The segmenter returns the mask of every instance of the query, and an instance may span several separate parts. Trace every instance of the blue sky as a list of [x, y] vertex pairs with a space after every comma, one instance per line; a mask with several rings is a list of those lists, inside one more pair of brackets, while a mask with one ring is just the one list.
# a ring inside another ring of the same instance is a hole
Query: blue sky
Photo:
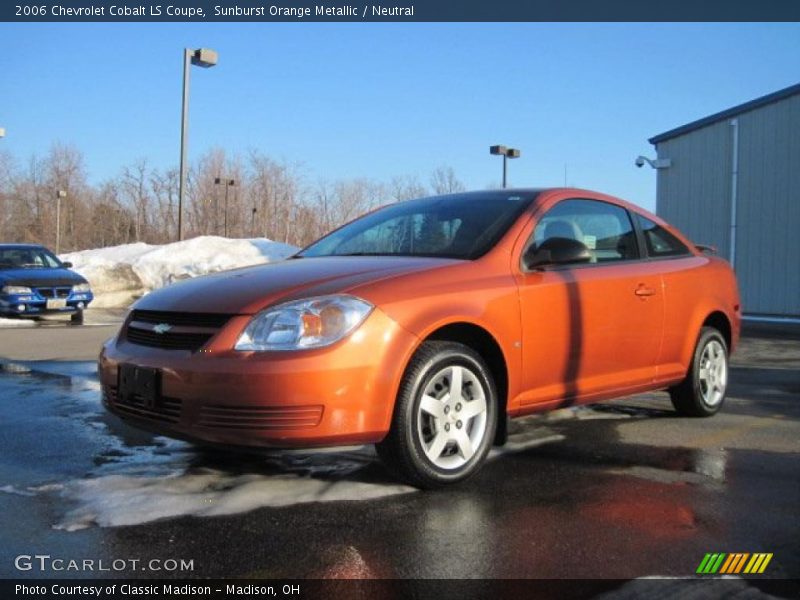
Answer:
[[500, 158], [488, 156], [488, 145], [499, 143], [521, 148], [523, 157], [510, 163], [510, 182], [516, 185], [562, 185], [567, 164], [567, 183], [618, 195], [651, 209], [655, 202], [655, 171], [632, 165], [636, 154], [653, 154], [647, 137], [800, 81], [800, 24], [332, 24], [328, 23], [254, 24], [0, 24], [0, 32], [0, 125], [8, 131], [0, 146], [20, 159], [46, 152], [53, 140], [73, 144], [83, 150], [91, 181], [100, 182], [142, 156], [159, 166], [174, 166], [178, 159], [182, 48], [205, 46], [219, 51], [220, 65], [210, 70], [192, 68], [190, 158], [214, 146], [242, 153], [253, 147], [279, 159], [303, 163], [308, 180], [365, 177], [387, 180], [393, 175], [413, 174], [426, 181], [433, 167], [451, 165], [470, 189], [499, 183]]

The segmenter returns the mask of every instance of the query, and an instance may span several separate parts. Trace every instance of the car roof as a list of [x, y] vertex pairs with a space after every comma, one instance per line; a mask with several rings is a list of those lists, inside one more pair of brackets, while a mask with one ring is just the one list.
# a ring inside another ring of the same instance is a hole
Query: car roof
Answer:
[[0, 249], [15, 249], [20, 248], [18, 249], [33, 248], [45, 248], [42, 244], [29, 243], [0, 243]]
[[553, 194], [561, 194], [565, 193], [572, 194], [577, 198], [583, 198], [614, 203], [628, 210], [638, 213], [663, 225], [664, 221], [655, 214], [640, 206], [620, 198], [592, 190], [567, 186], [555, 186], [553, 187], [536, 187], [506, 188], [468, 191], [434, 195], [406, 200], [408, 201], [450, 197], [455, 198], [472, 198], [479, 197], [490, 201], [494, 199], [502, 199], [512, 195], [522, 196], [532, 199], [537, 203], [546, 199]]
[[502, 188], [498, 189], [474, 190], [436, 194], [431, 194], [402, 200], [399, 202], [445, 198], [463, 198], [465, 199], [479, 197], [485, 199], [504, 198], [510, 195], [514, 195], [535, 196], [549, 188]]

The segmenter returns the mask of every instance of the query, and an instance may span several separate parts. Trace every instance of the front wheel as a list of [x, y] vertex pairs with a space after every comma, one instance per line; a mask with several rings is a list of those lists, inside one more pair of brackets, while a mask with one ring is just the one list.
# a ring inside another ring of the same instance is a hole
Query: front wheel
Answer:
[[84, 314], [83, 310], [78, 310], [70, 316], [70, 320], [71, 324], [76, 325], [82, 325], [84, 322]]
[[710, 327], [703, 327], [695, 349], [691, 366], [684, 381], [669, 390], [673, 405], [678, 413], [686, 416], [703, 417], [711, 416], [718, 412], [724, 401], [727, 388], [729, 367], [728, 362], [728, 349], [725, 339], [718, 330]]
[[376, 446], [379, 455], [390, 468], [403, 479], [419, 488], [434, 488], [462, 481], [475, 474], [485, 460], [495, 434], [497, 415], [497, 393], [491, 373], [481, 357], [467, 346], [455, 342], [434, 341], [424, 343], [413, 357], [405, 372], [396, 403], [391, 430], [385, 439]]

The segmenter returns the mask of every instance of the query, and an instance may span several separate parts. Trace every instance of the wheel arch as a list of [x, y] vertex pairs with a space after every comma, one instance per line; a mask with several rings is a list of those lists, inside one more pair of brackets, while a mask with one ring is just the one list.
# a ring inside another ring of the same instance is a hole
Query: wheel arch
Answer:
[[686, 327], [686, 333], [680, 354], [680, 362], [684, 369], [688, 372], [697, 343], [702, 331], [703, 327], [710, 326], [720, 331], [727, 345], [729, 354], [736, 342], [736, 333], [731, 316], [717, 304], [710, 304], [703, 306], [698, 306], [694, 312]]
[[725, 313], [719, 310], [715, 310], [709, 314], [702, 323], [702, 327], [712, 327], [718, 330], [724, 338], [729, 352], [732, 350], [732, 328], [731, 321]]
[[507, 361], [504, 353], [496, 338], [486, 329], [474, 323], [463, 321], [458, 321], [439, 326], [422, 339], [421, 343], [428, 341], [448, 341], [460, 343], [470, 348], [479, 354], [485, 361], [493, 377], [497, 391], [498, 414], [494, 445], [501, 445], [505, 443], [507, 436], [507, 409], [509, 390], [509, 378]]

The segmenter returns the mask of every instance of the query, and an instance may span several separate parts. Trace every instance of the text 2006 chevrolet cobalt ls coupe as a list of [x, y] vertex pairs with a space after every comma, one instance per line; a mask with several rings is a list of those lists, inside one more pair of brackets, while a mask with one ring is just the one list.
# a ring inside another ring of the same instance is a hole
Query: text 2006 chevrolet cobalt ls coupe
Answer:
[[112, 412], [142, 428], [201, 443], [251, 447], [306, 447], [375, 443], [381, 457], [404, 479], [424, 488], [461, 481], [477, 471], [493, 443], [504, 442], [507, 417], [667, 388], [678, 413], [694, 416], [712, 416], [723, 404], [728, 376], [728, 356], [740, 337], [740, 306], [735, 278], [727, 262], [705, 254], [661, 219], [621, 200], [583, 189], [477, 191], [392, 204], [351, 222], [283, 262], [235, 270], [184, 281], [149, 294], [136, 303], [117, 337], [106, 343], [99, 358], [104, 402]]

